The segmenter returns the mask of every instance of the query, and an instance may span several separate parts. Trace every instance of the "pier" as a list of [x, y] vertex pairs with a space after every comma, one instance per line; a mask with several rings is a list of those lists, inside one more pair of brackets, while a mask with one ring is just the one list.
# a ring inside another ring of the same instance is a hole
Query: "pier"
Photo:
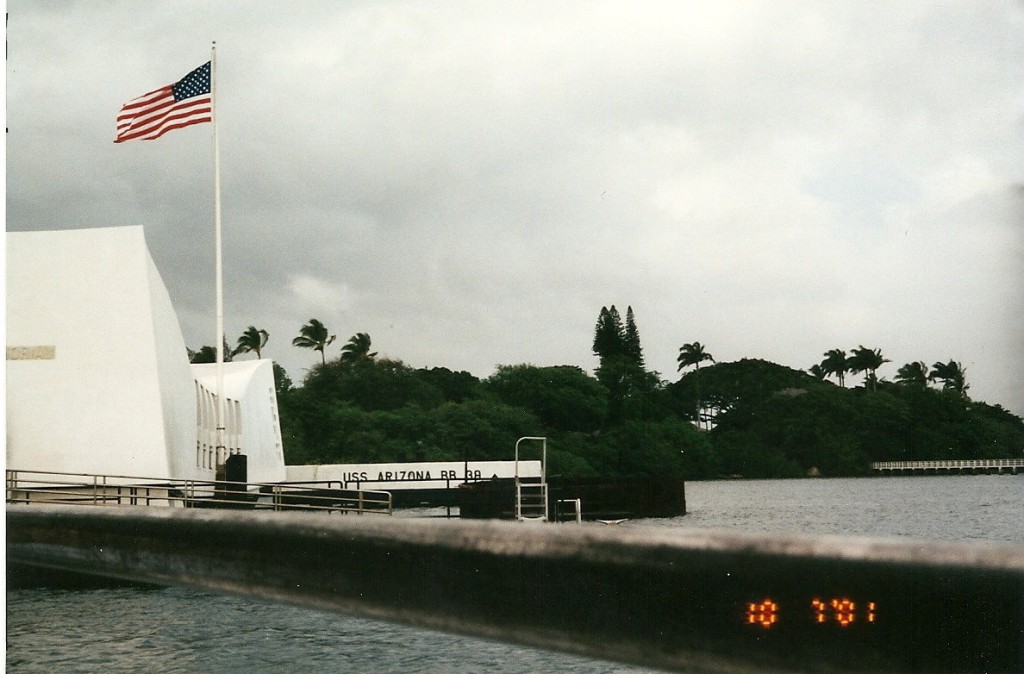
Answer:
[[979, 459], [975, 460], [896, 461], [878, 462], [871, 463], [871, 469], [876, 472], [887, 473], [922, 473], [1000, 474], [1005, 473], [1016, 474], [1024, 469], [1024, 459]]

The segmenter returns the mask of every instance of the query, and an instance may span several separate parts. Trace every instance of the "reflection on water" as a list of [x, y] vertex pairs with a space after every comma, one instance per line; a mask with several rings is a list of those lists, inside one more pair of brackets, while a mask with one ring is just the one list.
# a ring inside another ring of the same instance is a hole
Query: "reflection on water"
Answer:
[[[179, 588], [111, 588], [85, 591], [23, 590], [7, 592], [7, 667], [9, 672], [127, 673], [218, 672], [248, 674], [303, 672], [565, 672], [584, 674], [603, 672], [642, 672], [646, 670], [338, 615]], [[945, 476], [856, 479], [706, 482], [687, 484], [688, 515], [680, 518], [626, 522], [629, 527], [722, 528], [737, 530], [929, 538], [938, 540], [991, 541], [1024, 545], [1020, 508], [1024, 500], [1024, 476]]]

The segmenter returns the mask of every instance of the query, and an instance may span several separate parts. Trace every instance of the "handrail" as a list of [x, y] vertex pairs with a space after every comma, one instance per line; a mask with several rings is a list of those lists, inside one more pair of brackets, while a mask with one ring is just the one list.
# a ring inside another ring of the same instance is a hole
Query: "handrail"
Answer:
[[915, 470], [971, 468], [991, 469], [1010, 468], [1024, 468], [1024, 458], [1017, 458], [1009, 459], [998, 459], [925, 460], [905, 461], [884, 461], [871, 463], [871, 469], [876, 470]]
[[546, 458], [547, 438], [538, 436], [525, 436], [518, 439], [515, 445], [515, 478], [518, 482], [519, 476], [519, 446], [524, 441], [538, 441], [542, 443], [541, 474], [541, 482], [546, 482]]
[[183, 584], [534, 646], [679, 671], [728, 672], [800, 671], [889, 672], [1024, 672], [1024, 548], [897, 540], [740, 534], [703, 530], [669, 531], [659, 527], [525, 527], [517, 523], [355, 518], [314, 518], [295, 514], [160, 508], [92, 508], [44, 505], [7, 510], [6, 543], [8, 566], [21, 564], [165, 584]]
[[393, 514], [393, 500], [390, 492], [384, 491], [342, 489], [339, 481], [257, 483], [179, 479], [8, 469], [6, 473], [6, 503], [11, 504], [31, 504], [44, 503], [110, 506], [138, 505], [201, 508], [218, 507], [281, 510], [303, 510], [365, 514]]
[[[518, 439], [515, 445], [515, 452], [514, 456], [515, 466], [514, 480], [515, 488], [515, 517], [518, 521], [533, 520], [547, 521], [548, 513], [548, 496], [546, 478], [546, 466], [547, 438], [538, 436], [526, 436]], [[524, 482], [519, 473], [520, 455], [520, 444], [526, 441], [537, 441], [541, 443], [541, 474], [539, 482]], [[541, 516], [532, 515], [528, 517], [523, 515], [523, 489], [537, 489], [539, 493], [534, 495], [540, 502], [531, 504], [533, 510], [540, 508], [542, 512]]]

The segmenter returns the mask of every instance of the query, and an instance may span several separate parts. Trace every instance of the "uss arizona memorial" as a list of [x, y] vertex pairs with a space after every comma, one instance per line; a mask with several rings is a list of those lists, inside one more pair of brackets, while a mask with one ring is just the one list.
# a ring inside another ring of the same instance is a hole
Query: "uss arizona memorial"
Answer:
[[217, 456], [215, 415], [216, 365], [190, 365], [180, 327], [166, 288], [146, 246], [142, 226], [112, 228], [7, 233], [7, 306], [6, 333], [7, 419], [7, 467], [68, 473], [156, 476], [190, 480], [214, 480], [227, 455], [246, 449], [249, 481], [270, 482], [286, 479], [271, 361], [264, 359], [224, 363], [225, 445]]
[[[540, 478], [544, 472], [539, 460], [410, 464], [285, 466], [271, 359], [223, 362], [224, 440], [218, 444], [216, 421], [217, 364], [191, 364], [171, 299], [146, 245], [142, 226], [7, 233], [6, 460], [9, 503], [20, 486], [58, 475], [101, 477], [104, 485], [137, 485], [139, 477], [213, 484], [230, 480], [255, 486], [328, 484], [348, 488], [383, 490], [451, 489], [459, 483], [502, 477]], [[232, 456], [244, 456], [242, 473], [228, 469]], [[170, 504], [165, 496], [156, 504]]]

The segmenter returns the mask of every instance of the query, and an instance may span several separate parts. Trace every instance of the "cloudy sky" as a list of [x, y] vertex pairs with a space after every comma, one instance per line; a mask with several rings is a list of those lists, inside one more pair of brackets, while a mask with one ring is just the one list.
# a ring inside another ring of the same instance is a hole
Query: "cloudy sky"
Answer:
[[971, 396], [1024, 414], [1024, 4], [1010, 1], [866, 2], [522, 2], [101, 0], [78, 2], [10, 0], [7, 33], [7, 227], [10, 231], [142, 225], [177, 310], [187, 345], [214, 343], [212, 125], [192, 126], [151, 142], [113, 143], [115, 114], [125, 101], [179, 78], [208, 59], [216, 39], [225, 265], [225, 329], [232, 345], [248, 324], [270, 332], [267, 351], [299, 381], [319, 355], [289, 345], [301, 325], [315, 316], [339, 337], [329, 357], [355, 332], [370, 333], [375, 350], [415, 367], [443, 366], [485, 377], [500, 363], [597, 365], [589, 348], [601, 306], [634, 307], [648, 365], [674, 381], [679, 346], [700, 340], [719, 362], [754, 356], [805, 370], [831, 348], [878, 347], [890, 361], [878, 374], [891, 380], [906, 361], [958, 360], [966, 366]]

